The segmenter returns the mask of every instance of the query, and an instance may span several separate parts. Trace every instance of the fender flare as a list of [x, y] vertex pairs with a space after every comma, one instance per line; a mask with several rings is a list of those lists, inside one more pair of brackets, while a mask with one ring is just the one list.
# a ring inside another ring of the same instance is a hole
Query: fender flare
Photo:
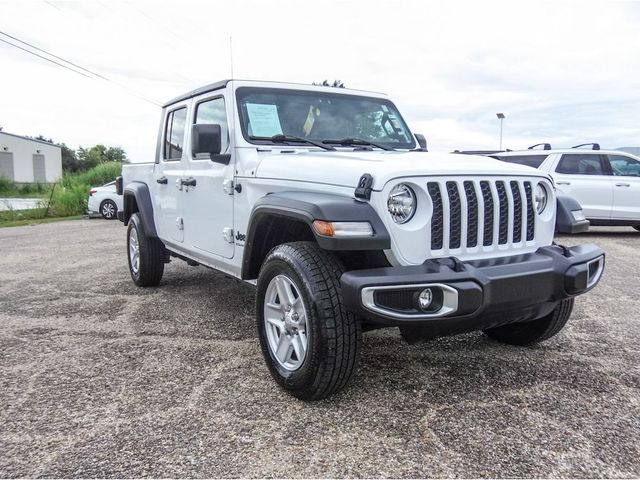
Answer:
[[131, 182], [124, 187], [123, 198], [123, 220], [125, 227], [134, 213], [139, 212], [145, 233], [149, 237], [157, 237], [157, 233], [154, 222], [153, 207], [149, 190], [148, 185], [142, 182]]
[[[391, 241], [388, 231], [375, 210], [369, 203], [360, 201], [350, 197], [317, 192], [286, 191], [267, 194], [255, 203], [249, 219], [244, 250], [242, 272], [249, 272], [252, 255], [252, 251], [259, 236], [258, 227], [263, 219], [270, 216], [287, 218], [303, 222], [308, 225], [318, 244], [322, 249], [344, 251], [383, 250], [391, 248]], [[318, 235], [312, 227], [313, 220], [336, 221], [368, 221], [372, 226], [374, 233], [371, 237], [345, 238], [335, 238]]]
[[556, 200], [557, 205], [556, 214], [556, 223], [555, 228], [556, 232], [572, 234], [577, 233], [589, 231], [590, 222], [586, 219], [576, 220], [572, 212], [575, 211], [582, 211], [582, 208], [578, 201], [574, 198], [564, 194], [556, 193]]

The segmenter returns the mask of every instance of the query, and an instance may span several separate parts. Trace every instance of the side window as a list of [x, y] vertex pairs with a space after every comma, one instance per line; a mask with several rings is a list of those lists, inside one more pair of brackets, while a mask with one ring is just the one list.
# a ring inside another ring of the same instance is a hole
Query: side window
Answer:
[[168, 114], [165, 127], [165, 132], [164, 136], [165, 142], [163, 156], [164, 160], [180, 160], [182, 156], [187, 111], [186, 107], [184, 107], [173, 111]]
[[608, 155], [609, 160], [612, 168], [613, 174], [617, 176], [640, 176], [640, 163], [639, 161], [629, 157], [620, 155]]
[[222, 97], [218, 97], [198, 104], [196, 108], [195, 121], [196, 124], [218, 124], [221, 128], [221, 153], [227, 153], [229, 146], [228, 126], [224, 98]]
[[556, 173], [583, 175], [605, 175], [609, 174], [604, 170], [600, 155], [590, 154], [564, 154], [561, 159], [556, 169]]

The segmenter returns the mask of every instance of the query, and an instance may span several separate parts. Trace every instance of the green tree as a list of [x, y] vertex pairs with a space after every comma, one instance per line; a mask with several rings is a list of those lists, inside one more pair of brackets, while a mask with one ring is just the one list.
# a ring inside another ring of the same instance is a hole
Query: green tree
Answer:
[[126, 153], [121, 147], [108, 147], [102, 144], [98, 144], [86, 149], [80, 146], [77, 153], [80, 170], [86, 170], [94, 167], [102, 163], [111, 162], [127, 163], [128, 159]]

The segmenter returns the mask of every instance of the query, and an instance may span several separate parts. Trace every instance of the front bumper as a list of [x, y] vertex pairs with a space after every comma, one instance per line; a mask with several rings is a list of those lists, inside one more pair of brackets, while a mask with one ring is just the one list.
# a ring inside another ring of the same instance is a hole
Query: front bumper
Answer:
[[[550, 313], [561, 300], [579, 295], [595, 287], [601, 277], [604, 267], [604, 252], [596, 245], [581, 245], [568, 248], [554, 245], [539, 248], [536, 252], [500, 258], [462, 262], [454, 258], [431, 259], [418, 266], [389, 267], [345, 272], [341, 278], [343, 296], [346, 307], [370, 323], [386, 326], [433, 325], [437, 336], [465, 331], [488, 328], [496, 325], [537, 319]], [[435, 302], [427, 312], [416, 305], [417, 294], [425, 288], [431, 288]]]

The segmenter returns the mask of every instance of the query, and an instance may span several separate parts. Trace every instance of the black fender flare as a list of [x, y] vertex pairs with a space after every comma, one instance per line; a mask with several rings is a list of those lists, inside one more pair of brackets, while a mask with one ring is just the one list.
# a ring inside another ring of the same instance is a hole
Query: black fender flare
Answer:
[[586, 219], [578, 220], [575, 219], [572, 212], [575, 211], [582, 210], [582, 207], [576, 199], [567, 195], [558, 193], [556, 196], [557, 209], [556, 210], [556, 223], [555, 228], [556, 232], [572, 234], [577, 233], [589, 231], [590, 222]]
[[[269, 216], [282, 217], [302, 221], [308, 225], [320, 247], [327, 250], [351, 251], [374, 250], [383, 250], [392, 248], [389, 233], [375, 210], [369, 203], [357, 200], [351, 197], [317, 192], [287, 191], [267, 194], [255, 203], [249, 219], [244, 250], [242, 272], [249, 272], [252, 253], [256, 238], [260, 235], [258, 228], [262, 219]], [[371, 225], [374, 233], [371, 237], [345, 238], [335, 238], [318, 235], [312, 225], [314, 220], [335, 221], [368, 221]]]
[[123, 194], [123, 221], [126, 226], [134, 212], [139, 212], [146, 235], [150, 237], [157, 237], [157, 233], [154, 222], [153, 207], [149, 190], [148, 185], [142, 182], [131, 182], [125, 186]]

